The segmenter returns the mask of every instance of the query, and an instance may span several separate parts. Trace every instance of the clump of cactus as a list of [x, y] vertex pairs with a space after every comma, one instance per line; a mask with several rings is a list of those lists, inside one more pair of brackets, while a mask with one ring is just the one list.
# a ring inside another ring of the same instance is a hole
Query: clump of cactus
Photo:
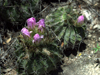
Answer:
[[34, 17], [30, 17], [32, 18], [27, 19], [27, 27], [22, 28], [21, 33], [18, 38], [19, 40], [17, 45], [16, 43], [15, 49], [16, 47], [16, 52], [15, 50], [17, 57], [18, 60], [16, 61], [19, 63], [18, 70], [19, 74], [24, 75], [31, 75], [29, 74], [36, 75], [40, 75], [45, 74], [45, 73], [50, 71], [57, 67], [56, 65], [59, 61], [60, 62], [62, 55], [61, 56], [61, 51], [59, 50], [59, 46], [57, 46], [57, 41], [55, 41], [52, 34], [48, 34], [50, 33], [46, 30], [45, 25], [45, 21], [46, 20], [42, 19], [37, 22], [36, 23], [36, 19]]
[[34, 17], [28, 18], [26, 22], [27, 22], [27, 27], [22, 28], [21, 32], [21, 36], [20, 34], [18, 44], [16, 44], [16, 52], [18, 60], [17, 61], [19, 64], [18, 70], [19, 74], [26, 75], [26, 74], [29, 75], [31, 74], [38, 75], [40, 74], [41, 75], [45, 73], [51, 71], [49, 70], [54, 70], [51, 68], [57, 67], [56, 65], [60, 60], [62, 56], [62, 47], [65, 48], [73, 48], [81, 43], [85, 36], [85, 27], [86, 29], [84, 22], [84, 16], [77, 13], [78, 12], [73, 11], [71, 7], [63, 6], [64, 7], [59, 7], [54, 11], [51, 14], [47, 15], [45, 20], [43, 19], [42, 19], [37, 22], [36, 23], [36, 19]]
[[46, 19], [46, 25], [51, 31], [52, 32], [54, 33], [55, 37], [56, 38], [57, 38], [60, 43], [60, 46], [64, 48], [64, 49], [67, 48], [75, 48], [75, 46], [79, 46], [83, 39], [84, 39], [85, 35], [85, 31], [86, 27], [84, 23], [84, 16], [75, 11], [74, 12], [71, 6], [64, 6], [62, 7], [58, 7], [57, 9], [53, 10], [53, 12], [51, 14], [47, 15], [45, 21]]

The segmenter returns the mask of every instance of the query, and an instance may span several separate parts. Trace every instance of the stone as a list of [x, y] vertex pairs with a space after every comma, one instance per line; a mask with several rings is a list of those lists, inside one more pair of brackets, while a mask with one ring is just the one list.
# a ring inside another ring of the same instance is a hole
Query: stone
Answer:
[[94, 44], [95, 42], [96, 41], [91, 42]]
[[98, 22], [98, 18], [95, 18], [90, 25], [92, 27]]
[[98, 39], [99, 43], [100, 41], [100, 36]]
[[90, 35], [89, 33], [88, 38], [92, 37], [91, 33]]
[[96, 39], [96, 36], [93, 36], [93, 39]]
[[95, 52], [91, 51], [92, 54]]
[[81, 11], [84, 16], [85, 16], [87, 20], [91, 22], [93, 18], [92, 15], [93, 15], [89, 10], [83, 9]]
[[94, 29], [100, 29], [100, 24], [96, 24], [93, 28]]

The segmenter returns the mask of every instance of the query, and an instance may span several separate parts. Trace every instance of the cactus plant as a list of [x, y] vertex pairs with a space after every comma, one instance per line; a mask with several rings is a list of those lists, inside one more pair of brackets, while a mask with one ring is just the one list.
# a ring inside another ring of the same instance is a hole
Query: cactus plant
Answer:
[[10, 0], [1, 0], [0, 3], [0, 7], [1, 5], [0, 9], [1, 13], [0, 11], [0, 16], [1, 20], [7, 23], [7, 25], [6, 23], [7, 27], [11, 26], [10, 27], [12, 26], [14, 28], [15, 27], [16, 29], [19, 25], [20, 26], [24, 25], [26, 19], [31, 16], [34, 16], [35, 11], [39, 11], [39, 7], [38, 3], [39, 5], [39, 0], [30, 0], [32, 1], [26, 0], [14, 0], [16, 1]]
[[[73, 48], [77, 45], [79, 45], [85, 36], [85, 29], [84, 20], [84, 16], [78, 16], [81, 14], [77, 14], [79, 13], [73, 11], [71, 7], [63, 6], [64, 7], [59, 7], [50, 14], [46, 16], [46, 20], [42, 19], [36, 23], [35, 19], [32, 16], [31, 18], [27, 20], [28, 27], [23, 28], [21, 31], [22, 33], [19, 38], [18, 43], [15, 47], [16, 47], [17, 62], [19, 63], [19, 71], [18, 69], [19, 74], [23, 75], [25, 74], [29, 75], [32, 74], [37, 75], [41, 75], [48, 71], [53, 70], [54, 66], [56, 69], [56, 63], [61, 60], [62, 55], [62, 51], [59, 45], [59, 43], [64, 43], [64, 47], [62, 48], [70, 47], [70, 48], [74, 47]], [[47, 22], [44, 22], [45, 21]]]
[[[18, 68], [19, 75], [21, 74], [22, 75], [31, 75], [29, 74], [36, 75], [40, 75], [45, 74], [45, 73], [50, 71], [57, 67], [56, 65], [59, 61], [60, 63], [60, 61], [62, 57], [61, 53], [63, 53], [59, 50], [59, 46], [57, 46], [57, 41], [55, 41], [52, 37], [54, 36], [51, 34], [47, 34], [50, 32], [46, 31], [45, 26], [44, 19], [41, 19], [40, 21], [35, 24], [33, 28], [29, 29], [31, 28], [27, 27], [22, 28], [21, 32], [23, 33], [18, 37], [19, 41], [18, 39], [16, 46], [15, 47], [16, 50], [15, 50], [17, 57], [17, 61], [19, 65]], [[34, 23], [34, 20], [30, 22], [32, 23], [31, 25]], [[28, 24], [29, 24], [28, 20], [27, 23]], [[40, 25], [41, 27], [39, 30]], [[42, 31], [40, 30], [41, 28], [42, 30]], [[33, 26], [31, 26], [29, 26], [31, 27]]]
[[71, 6], [62, 6], [64, 7], [59, 7], [54, 10], [53, 11], [53, 12], [47, 15], [45, 21], [46, 19], [46, 26], [55, 34], [55, 38], [56, 38], [58, 39], [60, 43], [64, 43], [63, 48], [69, 47], [70, 48], [74, 48], [75, 46], [80, 44], [85, 36], [85, 30], [86, 28], [84, 22], [84, 16], [81, 16], [79, 17], [80, 14], [75, 11], [74, 12]]

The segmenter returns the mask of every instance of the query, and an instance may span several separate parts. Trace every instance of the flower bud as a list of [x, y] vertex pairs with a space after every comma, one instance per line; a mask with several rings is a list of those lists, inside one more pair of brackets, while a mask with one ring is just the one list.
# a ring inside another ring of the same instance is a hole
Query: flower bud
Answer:
[[30, 37], [30, 31], [29, 33], [28, 29], [24, 28], [23, 27], [21, 31], [23, 36], [26, 37]]
[[77, 23], [82, 24], [84, 23], [84, 16], [82, 15], [78, 17]]
[[80, 15], [74, 25], [76, 27], [81, 27], [83, 25], [84, 21], [84, 16], [82, 14], [81, 17]]
[[39, 25], [38, 28], [40, 31], [43, 31], [43, 28], [45, 28], [45, 21], [46, 20], [42, 19], [38, 21], [40, 22], [36, 23]]
[[28, 19], [27, 18], [27, 22], [28, 28], [33, 29], [35, 27], [36, 23], [36, 19], [32, 17]]
[[41, 37], [38, 33], [36, 34], [35, 34], [33, 38], [35, 39], [32, 41], [33, 43], [38, 42], [39, 43], [40, 42], [43, 37], [44, 39], [44, 36], [42, 34]]

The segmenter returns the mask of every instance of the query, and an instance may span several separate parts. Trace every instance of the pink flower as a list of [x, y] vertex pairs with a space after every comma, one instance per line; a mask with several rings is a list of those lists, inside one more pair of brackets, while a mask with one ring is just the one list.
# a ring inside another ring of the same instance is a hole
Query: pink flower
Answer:
[[27, 18], [27, 22], [28, 28], [33, 29], [35, 27], [36, 23], [36, 19], [32, 17], [28, 19]]
[[39, 25], [38, 28], [40, 31], [43, 31], [43, 28], [45, 28], [45, 21], [46, 20], [42, 19], [38, 21], [40, 22], [36, 23]]
[[22, 28], [22, 30], [21, 31], [23, 36], [26, 37], [30, 37], [31, 30], [30, 33], [26, 28]]
[[77, 23], [79, 24], [83, 24], [84, 22], [84, 16], [82, 15], [78, 17]]
[[40, 42], [43, 37], [44, 39], [44, 36], [42, 34], [41, 37], [38, 33], [33, 36], [34, 40], [32, 41], [33, 43], [38, 42], [39, 43]]

